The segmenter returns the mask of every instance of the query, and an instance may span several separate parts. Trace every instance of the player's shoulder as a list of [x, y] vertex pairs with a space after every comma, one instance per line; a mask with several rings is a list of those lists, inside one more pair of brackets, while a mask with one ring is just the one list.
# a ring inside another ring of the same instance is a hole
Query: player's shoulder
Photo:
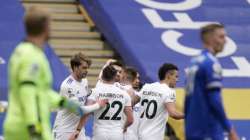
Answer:
[[153, 86], [154, 83], [145, 83], [142, 88], [142, 90], [144, 90], [148, 89]]
[[29, 52], [33, 52], [36, 50], [32, 48], [34, 48], [34, 47], [31, 43], [23, 42], [21, 42], [21, 44], [20, 42], [16, 48], [17, 51], [20, 51], [24, 53], [27, 52], [25, 53]]
[[64, 78], [66, 79], [62, 82], [61, 87], [68, 87], [72, 85], [74, 81], [73, 77], [70, 75], [66, 78]]
[[173, 88], [172, 90], [168, 85], [163, 83], [159, 83], [158, 85], [160, 86], [157, 87], [160, 92], [163, 93], [169, 93], [173, 92]]
[[[12, 58], [13, 59], [19, 59], [19, 60], [21, 59], [23, 63], [31, 63], [33, 64], [35, 62], [40, 62], [38, 61], [40, 57], [39, 58], [40, 54], [38, 53], [37, 53], [31, 43], [21, 42], [23, 43], [18, 44], [13, 53]], [[31, 58], [33, 59], [30, 59]]]
[[205, 69], [212, 67], [214, 65], [219, 65], [219, 62], [217, 58], [209, 52], [208, 51], [204, 51], [199, 55], [197, 56], [192, 59], [191, 58], [191, 63], [194, 64], [198, 65], [200, 67], [198, 68]]
[[120, 84], [114, 84], [112, 88], [114, 90], [119, 93], [126, 93], [126, 91], [125, 87]]

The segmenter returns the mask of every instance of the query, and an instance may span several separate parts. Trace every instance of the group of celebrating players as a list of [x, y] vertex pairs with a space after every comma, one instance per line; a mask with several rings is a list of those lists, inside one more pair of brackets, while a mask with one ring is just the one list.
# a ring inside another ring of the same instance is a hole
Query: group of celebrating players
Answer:
[[[97, 100], [101, 101], [107, 99], [106, 105], [102, 108], [94, 111], [93, 140], [136, 140], [140, 139], [145, 140], [159, 139], [160, 140], [164, 138], [165, 127], [168, 115], [176, 119], [183, 119], [184, 115], [181, 113], [176, 111], [175, 106], [176, 95], [175, 94], [174, 88], [178, 79], [178, 68], [172, 64], [163, 64], [159, 70], [159, 76], [160, 82], [144, 85], [141, 90], [139, 89], [140, 85], [139, 74], [134, 68], [129, 67], [125, 67], [119, 62], [115, 60], [110, 60], [106, 63], [101, 72], [96, 86], [89, 93], [87, 78], [86, 80], [87, 70], [91, 65], [91, 61], [81, 53], [77, 53], [70, 61], [72, 70], [72, 74], [65, 79], [61, 86], [60, 94], [82, 105], [93, 105]], [[58, 112], [53, 130], [55, 135], [55, 140], [75, 139], [82, 140], [86, 139], [84, 132], [84, 125], [89, 114], [87, 114], [81, 118], [67, 110], [63, 109]]]
[[[108, 61], [101, 71], [97, 84], [92, 90], [88, 89], [88, 82], [86, 78], [88, 69], [91, 65], [91, 60], [82, 53], [75, 54], [70, 61], [72, 72], [61, 84], [60, 95], [56, 94], [51, 88], [52, 79], [51, 72], [48, 61], [45, 56], [42, 49], [49, 38], [49, 15], [44, 11], [36, 7], [31, 7], [26, 13], [24, 22], [27, 35], [26, 40], [22, 42], [17, 46], [12, 55], [9, 62], [9, 79], [10, 85], [8, 110], [4, 126], [4, 134], [5, 140], [86, 140], [84, 126], [89, 116], [93, 114], [94, 118], [93, 131], [93, 140], [163, 140], [166, 122], [169, 116], [175, 119], [185, 119], [185, 132], [187, 140], [224, 140], [224, 132], [228, 132], [228, 138], [231, 140], [238, 140], [237, 133], [225, 114], [221, 99], [222, 77], [221, 65], [215, 56], [222, 51], [226, 42], [226, 33], [223, 26], [217, 23], [211, 24], [206, 26], [201, 29], [201, 38], [205, 49], [197, 56], [192, 59], [190, 66], [185, 69], [186, 75], [186, 94], [184, 114], [176, 110], [175, 106], [176, 94], [174, 89], [178, 80], [178, 67], [170, 63], [165, 63], [161, 65], [158, 71], [158, 82], [144, 84], [140, 90], [139, 72], [130, 67], [125, 67], [117, 61], [113, 60]], [[53, 128], [53, 137], [51, 132], [49, 115], [52, 108], [59, 108]]]

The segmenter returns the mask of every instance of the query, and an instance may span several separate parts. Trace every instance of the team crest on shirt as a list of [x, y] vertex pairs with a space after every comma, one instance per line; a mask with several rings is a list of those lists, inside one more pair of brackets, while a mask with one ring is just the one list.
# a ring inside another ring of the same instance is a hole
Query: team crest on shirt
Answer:
[[39, 68], [38, 64], [35, 63], [31, 65], [30, 74], [33, 75], [37, 74], [37, 73], [39, 69]]
[[78, 90], [76, 94], [80, 94], [80, 92]]
[[73, 91], [73, 89], [72, 88], [68, 88], [68, 92], [70, 95]]

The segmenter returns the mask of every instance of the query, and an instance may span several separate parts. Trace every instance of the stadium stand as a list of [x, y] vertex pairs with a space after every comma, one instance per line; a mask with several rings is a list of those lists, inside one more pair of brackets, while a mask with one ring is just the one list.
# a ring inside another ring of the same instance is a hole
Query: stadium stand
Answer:
[[92, 30], [93, 25], [90, 22], [86, 13], [85, 14], [82, 6], [80, 6], [76, 0], [33, 0], [22, 0], [23, 4], [25, 8], [35, 5], [46, 9], [51, 12], [52, 16], [51, 30], [51, 38], [49, 42], [52, 47], [65, 65], [70, 69], [69, 61], [71, 56], [77, 52], [81, 51], [92, 59], [93, 63], [89, 70], [88, 79], [91, 87], [95, 86], [100, 69], [105, 63], [109, 58], [113, 57], [114, 54], [112, 50], [106, 49], [105, 44], [101, 39], [101, 35], [97, 32]]
[[[162, 0], [128, 0], [124, 1], [110, 0], [81, 0], [81, 2], [86, 8], [98, 28], [122, 57], [126, 64], [136, 67], [140, 72], [144, 82], [151, 82], [157, 80], [157, 68], [164, 62], [169, 62], [176, 63], [180, 69], [180, 79], [178, 93], [177, 97], [178, 107], [182, 107], [183, 103], [185, 74], [184, 70], [187, 66], [191, 57], [197, 55], [201, 50], [201, 44], [199, 36], [199, 28], [209, 23], [216, 22], [220, 22], [225, 25], [227, 31], [229, 36], [225, 50], [219, 57], [223, 68], [224, 82], [225, 89], [223, 92], [224, 101], [228, 116], [232, 121], [239, 133], [242, 139], [250, 139], [249, 131], [250, 115], [248, 107], [250, 104], [247, 99], [250, 97], [249, 91], [250, 83], [250, 72], [249, 41], [250, 37], [249, 30], [250, 21], [249, 14], [250, 10], [248, 0], [189, 0], [183, 1], [177, 0], [169, 2]], [[182, 128], [178, 124], [178, 132], [181, 132]], [[179, 136], [184, 136], [180, 133]]]

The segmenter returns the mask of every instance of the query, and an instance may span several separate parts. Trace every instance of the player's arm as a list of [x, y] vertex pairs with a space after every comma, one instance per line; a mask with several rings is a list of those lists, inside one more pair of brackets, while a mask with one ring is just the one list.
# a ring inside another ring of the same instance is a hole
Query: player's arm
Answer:
[[228, 119], [224, 110], [224, 108], [222, 102], [221, 96], [220, 92], [222, 91], [218, 88], [213, 88], [215, 89], [210, 89], [208, 93], [209, 94], [208, 97], [208, 102], [214, 114], [219, 121], [223, 127], [227, 132], [231, 132], [230, 131], [232, 127], [230, 121]]
[[175, 102], [176, 98], [176, 95], [174, 89], [172, 92], [171, 90], [165, 98], [165, 108], [169, 114], [170, 118], [171, 116], [172, 118], [177, 120], [184, 119], [184, 114], [178, 111], [177, 111]]
[[133, 124], [133, 114], [132, 107], [130, 106], [126, 106], [124, 109], [124, 114], [125, 114], [127, 118], [124, 126], [124, 132], [126, 132], [126, 131], [129, 126]]
[[175, 103], [167, 102], [169, 103], [165, 103], [165, 108], [169, 114], [169, 116], [177, 120], [184, 119], [184, 114], [178, 111], [177, 112], [176, 105]]
[[130, 90], [126, 90], [126, 91], [131, 98], [131, 100], [132, 106], [133, 106], [139, 102], [140, 100], [140, 98], [139, 93], [138, 93], [134, 90], [132, 89], [128, 89]]
[[226, 115], [222, 102], [221, 96], [220, 92], [221, 92], [219, 88], [213, 88], [215, 89], [210, 89], [208, 95], [209, 93], [208, 98], [208, 102], [214, 114], [221, 124], [224, 129], [228, 132], [229, 132], [229, 137], [233, 138], [233, 140], [239, 139], [236, 137], [238, 137], [235, 130], [232, 126]]
[[133, 106], [140, 102], [141, 97], [137, 95], [134, 95], [132, 98], [132, 106]]
[[139, 92], [134, 92], [134, 96], [132, 98], [132, 106], [133, 106], [138, 103], [140, 102], [143, 91], [145, 89], [146, 85], [145, 84]]
[[127, 119], [126, 120], [124, 127], [124, 132], [126, 132], [128, 127], [131, 125], [132, 125], [132, 124], [134, 120], [133, 116], [133, 112], [131, 104], [131, 99], [129, 95], [125, 96], [126, 100], [125, 98], [126, 101], [125, 102], [124, 114], [125, 114]]
[[210, 62], [206, 67], [203, 67], [205, 73], [206, 79], [206, 90], [208, 91], [207, 96], [208, 100], [208, 104], [209, 104], [214, 114], [221, 124], [226, 131], [229, 132], [232, 127], [230, 122], [229, 121], [226, 116], [222, 102], [221, 96], [222, 80], [221, 68], [220, 68], [219, 64]]
[[101, 80], [103, 79], [101, 79], [102, 75], [103, 69], [109, 65], [113, 62], [117, 62], [116, 61], [115, 59], [111, 59], [107, 60], [107, 61], [103, 67], [102, 68], [100, 73], [99, 74], [98, 79]]
[[49, 95], [48, 93], [49, 97], [49, 98], [52, 104], [53, 104], [60, 108], [65, 108], [72, 112], [73, 113], [78, 114], [76, 115], [84, 116], [82, 115], [87, 114], [94, 111], [99, 109], [100, 107], [105, 106], [105, 105], [107, 101], [105, 100], [100, 100], [94, 104], [93, 105], [85, 106], [81, 106], [66, 98], [57, 94], [53, 91], [51, 89], [51, 93]]
[[31, 60], [28, 59], [23, 61], [24, 62], [20, 67], [18, 76], [19, 82], [19, 96], [20, 104], [22, 108], [24, 117], [25, 117], [25, 124], [29, 132], [30, 136], [34, 138], [37, 137], [41, 137], [41, 130], [40, 113], [38, 109], [39, 107], [39, 99], [37, 94], [39, 89], [39, 86], [38, 77], [40, 73], [40, 68], [41, 70], [39, 63], [34, 60], [35, 59]]
[[206, 78], [206, 89], [208, 92], [207, 99], [208, 97], [208, 103], [213, 112], [213, 113], [218, 120], [221, 124], [225, 131], [229, 132], [229, 139], [232, 140], [237, 140], [238, 138], [237, 134], [229, 120], [226, 115], [222, 101], [221, 95], [222, 81], [222, 70], [218, 63], [210, 63], [208, 66], [207, 64], [205, 68], [204, 66], [204, 70]]

